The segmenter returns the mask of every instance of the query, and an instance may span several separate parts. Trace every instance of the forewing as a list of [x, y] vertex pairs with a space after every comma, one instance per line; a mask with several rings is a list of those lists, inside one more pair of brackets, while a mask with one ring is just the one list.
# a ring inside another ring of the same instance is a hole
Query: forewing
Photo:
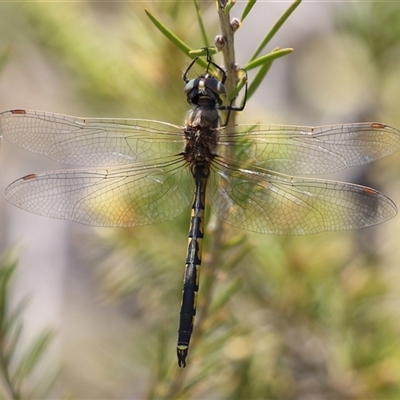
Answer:
[[382, 158], [391, 154], [400, 148], [400, 131], [381, 123], [356, 123], [351, 124], [315, 127], [297, 126], [262, 125], [237, 125], [234, 133], [221, 131], [220, 140], [221, 147], [228, 146], [233, 146], [230, 155], [231, 159], [242, 162], [245, 167], [255, 165], [262, 168], [290, 175], [313, 174], [324, 174], [339, 171], [353, 166], [365, 164]]
[[183, 137], [182, 128], [175, 125], [157, 121], [138, 119], [123, 119], [81, 118], [38, 111], [20, 110], [13, 110], [0, 113], [0, 135], [5, 139], [17, 145], [33, 152], [43, 154], [59, 162], [84, 166], [97, 166], [101, 167], [123, 165], [158, 157], [162, 157], [180, 153], [183, 149]]
[[395, 216], [397, 212], [395, 204], [388, 198], [375, 190], [367, 187], [341, 182], [292, 177], [281, 174], [259, 170], [233, 169], [229, 167], [225, 170], [214, 167], [214, 173], [209, 184], [209, 194], [213, 212], [221, 219], [232, 225], [255, 232], [266, 234], [285, 234], [296, 235], [317, 233], [323, 231], [346, 230], [362, 228], [383, 222]]
[[180, 213], [189, 203], [193, 190], [191, 180], [182, 160], [175, 157], [155, 165], [148, 166], [142, 163], [137, 163], [132, 165], [92, 171], [84, 170], [64, 170], [45, 173], [28, 175], [12, 183], [6, 190], [6, 197], [12, 204], [28, 211], [48, 217], [71, 220], [84, 224], [96, 226], [125, 227], [144, 225], [171, 219]]

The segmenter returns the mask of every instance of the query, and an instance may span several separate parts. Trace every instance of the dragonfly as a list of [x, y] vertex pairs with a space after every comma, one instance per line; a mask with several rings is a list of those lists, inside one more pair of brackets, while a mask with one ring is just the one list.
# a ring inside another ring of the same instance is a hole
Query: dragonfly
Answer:
[[244, 110], [248, 86], [246, 79], [244, 100], [241, 106], [224, 105], [226, 73], [224, 68], [213, 62], [207, 50], [206, 55], [207, 67], [205, 73], [192, 79], [187, 76], [198, 58], [194, 58], [183, 74], [187, 100], [191, 106], [183, 126], [161, 121], [141, 119], [81, 118], [39, 111], [16, 109], [0, 113], [0, 133], [3, 138], [30, 151], [42, 154], [61, 163], [79, 165], [85, 168], [29, 174], [10, 184], [5, 191], [6, 199], [14, 205], [30, 212], [49, 217], [69, 220], [88, 225], [108, 227], [132, 227], [169, 220], [177, 216], [192, 203], [177, 345], [178, 366], [185, 367], [196, 313], [196, 302], [199, 283], [206, 204], [220, 221], [239, 228], [263, 234], [300, 235], [329, 231], [359, 229], [381, 223], [395, 216], [397, 212], [396, 206], [390, 199], [373, 188], [345, 182], [298, 176], [326, 174], [365, 164], [387, 156], [400, 149], [400, 131], [383, 123], [367, 122], [316, 127], [254, 124], [237, 124], [231, 128], [221, 121], [221, 111], [228, 113]]

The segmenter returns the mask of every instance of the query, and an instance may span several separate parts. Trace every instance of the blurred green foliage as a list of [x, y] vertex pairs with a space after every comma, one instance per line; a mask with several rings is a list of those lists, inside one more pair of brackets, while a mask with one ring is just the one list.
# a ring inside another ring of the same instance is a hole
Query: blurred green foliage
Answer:
[[[171, 222], [142, 228], [99, 231], [98, 243], [107, 256], [99, 267], [104, 294], [115, 301], [128, 298], [138, 310], [133, 319], [140, 322], [141, 328], [132, 345], [139, 349], [141, 356], [131, 360], [133, 375], [137, 363], [149, 368], [148, 392], [141, 397], [155, 398], [301, 399], [305, 398], [332, 399], [392, 399], [400, 397], [400, 353], [399, 326], [388, 305], [389, 288], [382, 271], [388, 258], [377, 249], [387, 238], [381, 229], [374, 231], [377, 247], [371, 245], [370, 254], [363, 252], [356, 233], [332, 233], [303, 237], [280, 237], [255, 235], [227, 227], [218, 250], [220, 262], [216, 269], [209, 267], [210, 254], [215, 251], [212, 234], [214, 219], [209, 217], [198, 305], [198, 315], [187, 368], [182, 371], [176, 367], [175, 348], [179, 302], [188, 223], [186, 212]], [[34, 40], [59, 67], [66, 70], [87, 105], [86, 111], [104, 116], [124, 116], [159, 119], [179, 124], [188, 105], [182, 100], [181, 69], [189, 60], [154, 28], [143, 12], [143, 3], [117, 4], [59, 3], [53, 8], [47, 3], [26, 2], [14, 6]], [[377, 60], [391, 58], [397, 43], [398, 25], [395, 20], [400, 13], [394, 4], [380, 4], [382, 18], [377, 20], [374, 3], [359, 3], [345, 6], [337, 18], [339, 28], [347, 27], [364, 38]], [[152, 13], [194, 48], [203, 46], [194, 20], [195, 8], [188, 9], [188, 2], [152, 2], [148, 5]], [[214, 37], [218, 30], [214, 4], [204, 3], [201, 8], [209, 37]], [[364, 16], [368, 10], [372, 26]]]
[[400, 102], [398, 94], [400, 83], [400, 74], [398, 73], [400, 64], [400, 4], [397, 2], [374, 1], [363, 5], [362, 7], [352, 3], [347, 10], [343, 9], [338, 9], [335, 15], [335, 24], [337, 32], [345, 34], [355, 38], [360, 41], [360, 47], [366, 49], [375, 68], [376, 72], [373, 83], [374, 93], [375, 103], [373, 104], [374, 114], [378, 114], [388, 122], [397, 126], [400, 124], [400, 119], [399, 112]]
[[55, 367], [50, 370], [42, 368], [38, 374], [40, 363], [45, 356], [53, 336], [53, 332], [47, 331], [40, 334], [21, 352], [22, 341], [23, 323], [22, 317], [26, 307], [26, 301], [22, 301], [16, 306], [12, 307], [12, 292], [17, 266], [17, 262], [10, 249], [8, 253], [4, 254], [0, 260], [0, 394], [2, 399], [17, 400], [21, 399], [42, 398], [46, 397], [55, 381], [59, 369]]

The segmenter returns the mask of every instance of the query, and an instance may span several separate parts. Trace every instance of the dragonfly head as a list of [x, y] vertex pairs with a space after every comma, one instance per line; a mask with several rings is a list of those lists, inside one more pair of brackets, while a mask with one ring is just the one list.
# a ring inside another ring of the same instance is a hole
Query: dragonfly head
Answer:
[[226, 96], [226, 91], [225, 87], [222, 82], [212, 76], [208, 74], [206, 74], [189, 81], [187, 83], [185, 86], [184, 91], [186, 94], [188, 103], [192, 105], [198, 105], [201, 98], [207, 98], [212, 101], [215, 106], [217, 107], [221, 105], [223, 101], [222, 97]]

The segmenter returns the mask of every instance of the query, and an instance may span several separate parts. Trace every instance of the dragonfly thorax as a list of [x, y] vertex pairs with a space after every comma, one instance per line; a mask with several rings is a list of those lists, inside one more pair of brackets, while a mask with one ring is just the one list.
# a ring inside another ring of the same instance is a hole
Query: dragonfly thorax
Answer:
[[186, 142], [183, 154], [187, 162], [193, 166], [195, 164], [209, 165], [216, 155], [216, 150], [218, 141], [219, 123], [220, 118], [218, 110], [209, 104], [207, 106], [199, 104], [187, 113], [186, 124], [184, 131]]
[[222, 104], [221, 96], [225, 95], [225, 88], [222, 82], [207, 74], [188, 81], [185, 87], [188, 102], [194, 106], [186, 115], [185, 127], [184, 131], [186, 142], [185, 148], [183, 154], [185, 159], [191, 166], [192, 172], [196, 171], [196, 166], [201, 166], [206, 167], [204, 171], [208, 170], [209, 166], [216, 155], [220, 118], [218, 107]]
[[197, 105], [186, 114], [185, 125], [190, 126], [196, 127], [202, 129], [213, 129], [218, 127], [220, 122], [220, 115], [218, 110], [215, 106], [210, 98], [206, 96], [200, 98]]

